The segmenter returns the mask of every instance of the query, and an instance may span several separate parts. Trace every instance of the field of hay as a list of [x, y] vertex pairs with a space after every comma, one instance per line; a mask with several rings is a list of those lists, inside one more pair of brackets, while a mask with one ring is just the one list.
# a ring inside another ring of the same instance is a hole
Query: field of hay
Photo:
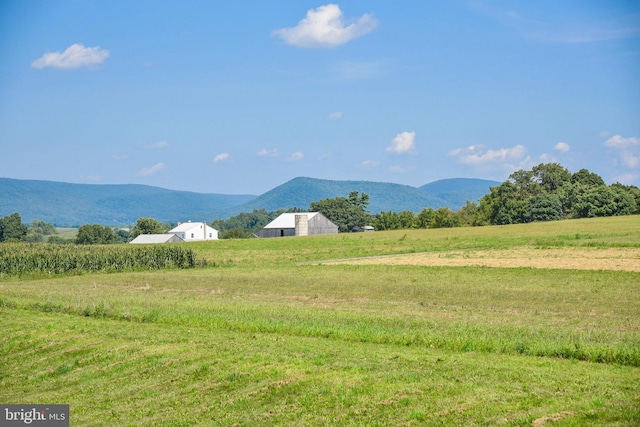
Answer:
[[640, 216], [492, 227], [360, 233], [277, 239], [213, 241], [186, 245], [209, 262], [202, 268], [10, 278], [0, 279], [0, 401], [7, 403], [69, 403], [72, 425], [252, 426], [257, 425], [509, 425], [636, 425], [640, 424]]
[[440, 252], [432, 252], [368, 257], [324, 262], [328, 264], [381, 265], [451, 266], [463, 267], [468, 266], [477, 266], [507, 268], [522, 267], [549, 269], [629, 271], [640, 272], [640, 248], [585, 248], [581, 247], [565, 248], [547, 248], [521, 247], [523, 248], [488, 250], [456, 250]]

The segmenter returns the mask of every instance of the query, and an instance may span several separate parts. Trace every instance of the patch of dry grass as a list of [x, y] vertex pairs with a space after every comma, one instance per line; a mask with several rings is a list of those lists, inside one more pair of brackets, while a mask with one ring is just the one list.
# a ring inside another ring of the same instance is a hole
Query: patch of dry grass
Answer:
[[371, 257], [332, 261], [323, 261], [324, 264], [386, 265], [443, 266], [478, 266], [507, 268], [522, 267], [553, 269], [594, 270], [606, 270], [640, 272], [640, 248], [596, 248], [582, 247], [560, 248], [546, 248], [520, 247], [522, 248], [477, 250], [457, 250]]

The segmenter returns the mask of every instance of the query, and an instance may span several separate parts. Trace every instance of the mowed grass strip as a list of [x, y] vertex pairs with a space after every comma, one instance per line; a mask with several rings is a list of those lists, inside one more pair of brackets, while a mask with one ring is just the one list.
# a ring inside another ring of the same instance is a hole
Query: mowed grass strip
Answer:
[[638, 387], [640, 376], [637, 368], [545, 358], [449, 351], [400, 345], [360, 343], [267, 333], [226, 331], [215, 328], [126, 322], [49, 313], [1, 309], [3, 335], [0, 339], [0, 400], [4, 402], [69, 402], [72, 425], [121, 425], [188, 426], [271, 425], [532, 425], [536, 420], [561, 419], [572, 425], [634, 425], [640, 417]]
[[637, 273], [607, 271], [593, 272], [586, 271], [396, 266], [292, 266], [287, 269], [273, 268], [237, 270], [215, 269], [164, 272], [72, 277], [43, 281], [20, 281], [19, 286], [5, 287], [0, 305], [43, 312], [59, 312], [88, 317], [100, 317], [126, 321], [211, 327], [230, 331], [275, 333], [373, 343], [387, 343], [454, 350], [543, 356], [640, 366], [640, 286]]

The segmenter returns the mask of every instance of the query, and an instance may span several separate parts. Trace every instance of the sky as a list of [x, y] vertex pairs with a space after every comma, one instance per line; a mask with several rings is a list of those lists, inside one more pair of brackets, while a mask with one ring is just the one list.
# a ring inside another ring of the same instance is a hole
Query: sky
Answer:
[[636, 0], [445, 1], [385, 0], [327, 2], [302, 0], [238, 1], [0, 0], [0, 177], [96, 184], [140, 184], [205, 193], [259, 195], [298, 176], [337, 180], [363, 180], [420, 186], [440, 179], [466, 177], [504, 181], [514, 171], [556, 161], [572, 172], [585, 168], [602, 176], [606, 182], [640, 186], [640, 2]]

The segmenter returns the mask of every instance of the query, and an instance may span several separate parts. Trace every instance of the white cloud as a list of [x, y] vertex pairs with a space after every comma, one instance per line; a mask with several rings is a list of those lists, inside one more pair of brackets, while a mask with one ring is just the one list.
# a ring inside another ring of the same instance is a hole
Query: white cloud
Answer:
[[640, 167], [640, 138], [632, 137], [625, 138], [620, 135], [614, 135], [605, 142], [605, 146], [617, 150], [621, 162], [623, 166], [629, 169], [635, 169]]
[[269, 150], [269, 149], [264, 148], [262, 149], [255, 154], [260, 157], [277, 157], [278, 155], [278, 151], [277, 149], [273, 149]]
[[128, 159], [128, 155], [112, 155], [112, 159], [117, 161], [124, 160]]
[[285, 160], [289, 161], [294, 162], [292, 161], [297, 161], [301, 160], [304, 156], [304, 154], [300, 151], [298, 151], [293, 153]]
[[625, 138], [620, 135], [614, 135], [605, 142], [605, 146], [619, 149], [626, 148], [637, 145], [640, 145], [640, 138], [634, 137]]
[[155, 174], [159, 172], [165, 168], [165, 164], [162, 162], [160, 162], [149, 168], [144, 168], [137, 173], [137, 176], [150, 176]]
[[565, 153], [570, 151], [570, 145], [564, 142], [558, 142], [554, 147], [555, 150]]
[[479, 166], [494, 164], [501, 164], [526, 160], [526, 148], [520, 144], [510, 148], [503, 148], [496, 150], [484, 150], [483, 146], [473, 145], [463, 149], [452, 150], [449, 154], [451, 156], [458, 157], [458, 161], [463, 164]]
[[624, 165], [628, 168], [633, 169], [638, 168], [640, 165], [640, 156], [634, 154], [630, 152], [626, 152], [621, 156], [621, 160]]
[[166, 141], [157, 141], [144, 145], [145, 150], [146, 149], [158, 149], [165, 148], [169, 146], [169, 143]]
[[230, 154], [225, 152], [226, 153], [221, 153], [215, 156], [213, 160], [213, 163], [225, 162], [229, 162], [233, 159], [232, 158]]
[[394, 152], [398, 154], [402, 154], [415, 151], [415, 132], [405, 132], [398, 133], [394, 138], [390, 146], [385, 149], [389, 152]]
[[103, 63], [109, 57], [110, 53], [108, 50], [102, 49], [98, 46], [92, 47], [86, 47], [82, 44], [77, 43], [70, 46], [63, 52], [50, 52], [46, 53], [31, 64], [32, 67], [38, 69], [48, 68], [67, 69], [73, 69], [85, 67], [93, 67]]
[[614, 178], [615, 181], [620, 183], [624, 185], [636, 185], [637, 180], [640, 178], [640, 175], [631, 173], [627, 173], [622, 175], [621, 175]]
[[308, 10], [305, 18], [300, 21], [296, 27], [279, 29], [272, 32], [272, 36], [279, 37], [287, 44], [307, 48], [328, 48], [344, 44], [371, 31], [376, 28], [378, 21], [369, 13], [364, 14], [356, 21], [346, 25], [340, 7], [336, 4], [328, 4], [314, 9]]
[[364, 168], [368, 168], [371, 169], [377, 167], [380, 163], [380, 162], [376, 160], [372, 160], [368, 159], [369, 160], [365, 160], [360, 163], [360, 167]]
[[332, 112], [327, 116], [327, 120], [329, 121], [333, 121], [342, 119], [343, 115], [342, 112]]

